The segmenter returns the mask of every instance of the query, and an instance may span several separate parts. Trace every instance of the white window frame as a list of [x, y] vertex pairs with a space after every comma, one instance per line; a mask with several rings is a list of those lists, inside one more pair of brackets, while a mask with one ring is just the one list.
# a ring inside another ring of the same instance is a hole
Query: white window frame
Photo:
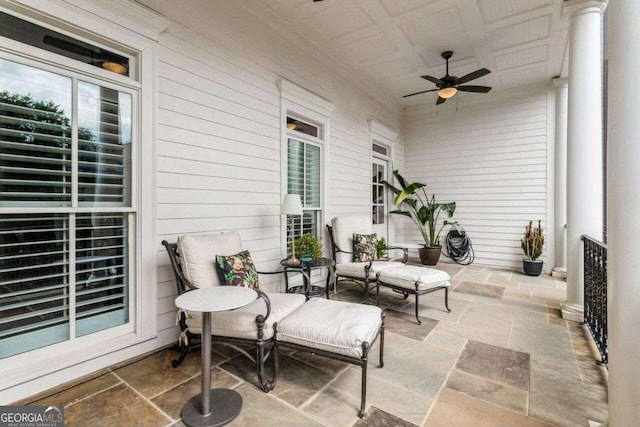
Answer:
[[[327, 199], [328, 165], [330, 138], [330, 114], [334, 108], [333, 104], [320, 96], [282, 78], [279, 83], [281, 95], [281, 201], [288, 190], [288, 137], [319, 146], [321, 150], [321, 196], [318, 237], [324, 236], [323, 227], [326, 223]], [[319, 133], [317, 138], [294, 130], [287, 129], [287, 116], [296, 118], [302, 121], [318, 126]], [[285, 258], [287, 253], [286, 218], [282, 215], [281, 222], [281, 257]]]
[[[398, 136], [397, 131], [383, 123], [375, 119], [369, 119], [369, 135], [370, 165], [373, 164], [373, 157], [380, 159], [386, 160], [388, 164], [388, 173], [390, 176], [394, 169], [395, 147]], [[395, 227], [393, 215], [387, 215], [387, 242], [392, 243], [395, 241]], [[382, 154], [373, 151], [373, 143], [386, 147], [388, 151], [386, 156]], [[387, 191], [387, 205], [391, 210], [394, 205], [392, 192]], [[369, 201], [373, 200], [372, 187], [373, 186], [369, 185], [370, 189]], [[371, 216], [371, 203], [369, 203], [369, 211]]]
[[[46, 69], [65, 69], [76, 74], [76, 78], [91, 82], [92, 76], [99, 76], [101, 85], [105, 85], [104, 79], [138, 92], [137, 104], [132, 109], [137, 127], [137, 153], [151, 153], [144, 156], [132, 153], [132, 206], [136, 207], [134, 228], [130, 228], [132, 243], [130, 249], [135, 259], [135, 268], [131, 270], [130, 281], [134, 283], [129, 303], [131, 316], [128, 324], [74, 339], [73, 346], [67, 341], [3, 359], [0, 369], [0, 403], [8, 403], [51, 386], [52, 381], [64, 382], [133, 356], [122, 352], [119, 360], [113, 357], [114, 353], [157, 337], [156, 237], [155, 188], [155, 67], [156, 43], [148, 37], [155, 33], [156, 39], [160, 31], [168, 25], [168, 21], [155, 17], [142, 7], [129, 3], [104, 5], [81, 3], [74, 7], [73, 0], [67, 3], [51, 2], [12, 2], [0, 1], [0, 10], [78, 39], [132, 56], [132, 78], [121, 76], [111, 72], [5, 38], [0, 37], [0, 51], [6, 56], [20, 57], [20, 62]], [[130, 28], [137, 28], [134, 32], [115, 23], [117, 13], [130, 15], [119, 22], [130, 23]], [[31, 209], [16, 209], [23, 212], [36, 212]], [[116, 213], [119, 208], [107, 208]], [[116, 12], [121, 5], [123, 12]], [[115, 34], [119, 40], [112, 40]]]

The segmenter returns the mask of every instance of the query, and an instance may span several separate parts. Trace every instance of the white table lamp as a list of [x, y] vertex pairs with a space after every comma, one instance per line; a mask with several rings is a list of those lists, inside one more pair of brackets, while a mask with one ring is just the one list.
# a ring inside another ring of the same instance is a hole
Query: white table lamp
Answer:
[[289, 260], [290, 263], [294, 264], [299, 262], [295, 255], [295, 247], [293, 239], [294, 235], [293, 232], [294, 224], [294, 220], [293, 215], [303, 215], [303, 210], [300, 196], [296, 194], [285, 194], [281, 207], [281, 215], [288, 215], [291, 217], [290, 222], [290, 231], [292, 234], [291, 239], [292, 251]]

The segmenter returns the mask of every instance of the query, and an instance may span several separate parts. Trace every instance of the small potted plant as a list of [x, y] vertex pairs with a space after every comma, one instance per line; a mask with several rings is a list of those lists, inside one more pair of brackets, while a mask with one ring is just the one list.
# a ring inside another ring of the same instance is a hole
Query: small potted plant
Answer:
[[380, 237], [382, 238], [378, 239], [376, 251], [376, 258], [379, 259], [385, 259], [387, 256], [388, 246], [385, 237]]
[[523, 260], [523, 269], [525, 274], [531, 276], [538, 276], [541, 274], [543, 266], [543, 261], [537, 259], [541, 256], [544, 242], [543, 230], [541, 227], [541, 222], [539, 219], [537, 228], [533, 228], [532, 221], [530, 221], [526, 227], [524, 235], [521, 241], [521, 246], [526, 256]]
[[302, 236], [298, 237], [295, 241], [294, 245], [295, 249], [295, 253], [299, 256], [301, 262], [308, 262], [320, 260], [322, 257], [322, 247], [319, 240], [315, 237], [310, 234], [303, 234]]
[[[397, 209], [389, 213], [402, 215], [410, 218], [416, 225], [424, 241], [424, 247], [419, 249], [420, 262], [425, 265], [436, 265], [440, 259], [441, 249], [439, 236], [445, 226], [458, 224], [457, 222], [444, 220], [440, 229], [436, 231], [436, 225], [442, 212], [449, 218], [453, 217], [456, 207], [456, 202], [442, 203], [437, 203], [433, 194], [429, 197], [425, 190], [426, 184], [420, 183], [407, 183], [396, 169], [393, 173], [395, 179], [399, 182], [401, 189], [395, 187], [384, 180], [385, 186], [395, 194], [394, 203]], [[402, 206], [407, 210], [401, 210]]]

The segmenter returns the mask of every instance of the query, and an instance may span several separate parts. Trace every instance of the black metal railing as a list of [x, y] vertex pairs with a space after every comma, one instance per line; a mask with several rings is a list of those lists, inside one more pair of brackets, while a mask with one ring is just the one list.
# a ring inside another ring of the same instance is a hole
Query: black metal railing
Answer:
[[601, 355], [601, 360], [599, 364], [607, 365], [608, 361], [607, 311], [607, 245], [586, 235], [581, 236], [584, 246], [584, 322], [588, 327], [593, 337]]

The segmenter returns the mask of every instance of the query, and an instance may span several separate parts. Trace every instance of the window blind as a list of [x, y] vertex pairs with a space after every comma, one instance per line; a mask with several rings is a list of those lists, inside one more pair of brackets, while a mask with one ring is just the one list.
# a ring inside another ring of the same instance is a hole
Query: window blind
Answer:
[[[321, 204], [321, 148], [316, 145], [290, 138], [288, 142], [288, 193], [300, 195], [303, 207], [304, 216], [294, 216], [294, 239], [303, 234], [318, 235]], [[290, 217], [287, 222], [289, 228]], [[287, 236], [291, 235], [288, 230]]]

